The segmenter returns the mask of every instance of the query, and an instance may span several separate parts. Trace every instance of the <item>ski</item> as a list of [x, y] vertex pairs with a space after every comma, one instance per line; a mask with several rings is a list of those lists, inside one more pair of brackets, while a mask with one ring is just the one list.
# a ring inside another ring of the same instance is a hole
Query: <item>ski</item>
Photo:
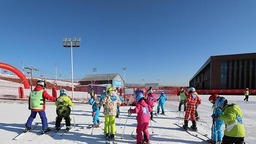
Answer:
[[42, 131], [42, 130], [36, 134], [40, 136], [41, 135], [49, 134], [55, 130], [51, 129], [49, 131], [45, 132]]
[[[186, 130], [180, 125], [176, 123], [174, 124], [179, 127], [180, 128], [181, 128], [188, 133], [188, 134], [201, 140], [208, 143], [209, 142], [207, 138], [207, 140], [198, 136], [199, 133], [200, 135], [202, 134], [196, 131], [191, 132], [190, 130]], [[198, 134], [196, 134], [192, 133], [194, 132]]]
[[131, 136], [132, 138], [136, 139], [136, 134], [135, 136], [134, 131], [132, 131]]
[[156, 123], [158, 122], [153, 119], [150, 120]]
[[105, 144], [111, 144], [110, 141], [110, 140], [107, 136], [105, 139]]
[[85, 128], [90, 129], [94, 126], [93, 125], [89, 125]]
[[[63, 136], [67, 134], [71, 129], [67, 130], [65, 129], [61, 129], [59, 130], [55, 130], [55, 131], [54, 135], [56, 134], [60, 136]], [[53, 137], [54, 137], [54, 136], [53, 136]]]
[[117, 144], [116, 140], [114, 139], [110, 139], [112, 140], [108, 140], [104, 143], [107, 144]]
[[105, 144], [117, 144], [116, 138], [114, 138], [116, 137], [112, 138], [108, 136], [109, 137], [105, 137]]
[[61, 132], [60, 135], [61, 136], [67, 135], [66, 134], [70, 131], [65, 130]]
[[203, 136], [209, 140], [212, 139], [207, 135], [209, 134], [205, 134], [198, 131], [194, 131], [196, 132], [202, 136]]
[[24, 132], [26, 131], [22, 131], [22, 132], [15, 136], [12, 140], [17, 140], [24, 136], [25, 134], [29, 132], [29, 131]]
[[37, 127], [39, 123], [36, 123], [31, 129], [27, 131], [23, 130], [22, 132], [18, 133], [19, 134], [15, 136], [12, 140], [17, 140], [24, 136], [25, 134], [30, 132]]

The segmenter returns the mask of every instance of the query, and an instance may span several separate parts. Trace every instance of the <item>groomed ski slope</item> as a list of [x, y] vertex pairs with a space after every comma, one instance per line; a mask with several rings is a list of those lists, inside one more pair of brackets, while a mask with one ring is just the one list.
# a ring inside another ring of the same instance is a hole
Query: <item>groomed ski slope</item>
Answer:
[[[100, 128], [90, 129], [85, 128], [92, 123], [91, 110], [91, 106], [88, 104], [82, 103], [76, 103], [73, 108], [71, 117], [73, 123], [78, 124], [71, 131], [61, 136], [56, 134], [50, 133], [45, 135], [39, 136], [35, 133], [28, 133], [26, 134], [18, 140], [12, 140], [17, 134], [23, 130], [24, 124], [29, 116], [30, 112], [27, 108], [27, 103], [23, 101], [16, 101], [0, 100], [0, 143], [3, 144], [72, 144], [92, 144], [105, 143], [103, 133], [104, 123], [101, 124]], [[175, 123], [183, 124], [183, 114], [177, 113], [178, 101], [167, 101], [166, 106], [166, 115], [159, 115], [155, 118], [156, 122], [152, 122], [149, 127], [151, 144], [199, 144], [203, 143], [201, 140], [189, 135], [174, 124]], [[245, 126], [247, 135], [245, 139], [248, 144], [253, 144], [256, 142], [255, 125], [256, 116], [254, 111], [256, 103], [256, 98], [253, 96], [249, 97], [249, 102], [243, 102], [243, 96], [225, 96], [230, 102], [234, 102], [240, 105], [241, 109], [243, 110]], [[121, 112], [120, 119], [116, 119], [116, 126], [117, 130], [116, 139], [117, 143], [126, 144], [135, 143], [136, 141], [131, 135], [136, 129], [136, 115], [128, 116], [127, 112], [130, 107], [121, 107]], [[201, 133], [209, 134], [210, 137], [211, 117], [212, 110], [211, 105], [208, 101], [208, 95], [202, 96], [201, 94], [202, 102], [198, 109], [201, 120], [197, 123], [198, 129]], [[55, 105], [51, 102], [47, 102], [46, 111], [48, 119], [49, 127], [54, 127], [56, 114], [55, 113]], [[100, 122], [105, 122], [102, 112], [100, 116]], [[39, 114], [34, 121], [33, 123], [40, 122]], [[36, 132], [40, 132], [41, 124], [35, 130]], [[125, 131], [122, 139], [121, 139], [124, 128], [125, 125]], [[125, 124], [127, 118], [127, 124]], [[191, 125], [190, 121], [189, 125]]]

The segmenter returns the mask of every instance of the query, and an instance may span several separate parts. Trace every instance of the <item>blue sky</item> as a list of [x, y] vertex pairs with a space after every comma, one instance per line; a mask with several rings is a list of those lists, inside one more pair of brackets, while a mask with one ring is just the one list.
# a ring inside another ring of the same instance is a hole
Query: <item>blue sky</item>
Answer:
[[[46, 0], [42, 1], [36, 0], [28, 0], [24, 1], [16, 0], [2, 0], [0, 7], [0, 21], [1, 25], [0, 30], [0, 61], [10, 64], [22, 70], [22, 66], [31, 66], [35, 67], [40, 71], [33, 73], [36, 75], [42, 75], [55, 78], [56, 68], [58, 77], [61, 73], [62, 78], [71, 79], [70, 49], [62, 47], [62, 39], [66, 37], [81, 37], [81, 47], [74, 49], [74, 78], [78, 80], [89, 74], [93, 74], [93, 68], [97, 68], [96, 74], [111, 73], [118, 73], [125, 78], [127, 83], [145, 83], [158, 82], [163, 85], [181, 86], [187, 86], [189, 81], [198, 70], [211, 55], [220, 55], [244, 53], [250, 53], [255, 52], [256, 46], [256, 0], [216, 0], [212, 1], [208, 0], [94, 0], [75, 0], [71, 1], [63, 0]], [[121, 69], [125, 66], [127, 68], [125, 72]]]

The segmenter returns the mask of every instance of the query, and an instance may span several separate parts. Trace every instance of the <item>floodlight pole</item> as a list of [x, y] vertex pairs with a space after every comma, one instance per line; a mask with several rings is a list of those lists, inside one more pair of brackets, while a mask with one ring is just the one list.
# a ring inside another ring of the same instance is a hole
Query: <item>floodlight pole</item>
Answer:
[[125, 76], [126, 66], [123, 66], [124, 76], [124, 88], [125, 86], [126, 81]]
[[39, 70], [33, 67], [24, 67], [24, 69], [30, 70], [30, 78], [31, 76], [30, 81], [30, 86], [32, 92], [32, 82], [33, 74], [32, 76], [33, 71], [39, 71]]
[[55, 63], [55, 81], [57, 82], [58, 77], [57, 72], [57, 63]]
[[73, 47], [77, 48], [80, 47], [80, 38], [64, 38], [63, 41], [63, 47], [66, 47], [71, 49], [71, 75], [72, 91], [72, 100], [74, 100], [74, 89], [73, 74]]

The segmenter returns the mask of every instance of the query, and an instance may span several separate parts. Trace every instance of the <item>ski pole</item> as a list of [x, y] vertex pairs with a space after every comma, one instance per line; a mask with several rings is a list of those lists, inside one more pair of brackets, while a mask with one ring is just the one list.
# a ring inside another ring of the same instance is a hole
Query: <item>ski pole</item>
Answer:
[[76, 132], [77, 130], [78, 132], [78, 127], [76, 130], [75, 127], [76, 129], [76, 124], [74, 114], [74, 108], [72, 106], [71, 110], [72, 116], [74, 122], [73, 126]]
[[154, 133], [152, 123], [150, 120], [150, 126], [152, 130], [152, 133]]
[[94, 127], [92, 125], [91, 136], [93, 133]]
[[118, 118], [119, 122], [119, 126], [120, 124], [122, 129], [122, 126], [120, 122], [120, 113]]
[[180, 124], [179, 123], [182, 118], [181, 116], [184, 116], [184, 111], [182, 115], [181, 113], [183, 112], [179, 111], [178, 110], [179, 115], [178, 113], [178, 122], [176, 123]]
[[[124, 127], [122, 134], [121, 140], [122, 138], [123, 140], [123, 137], [125, 129], [128, 119], [131, 114], [128, 114], [128, 115], [125, 122]], [[131, 110], [131, 107], [130, 108]]]

